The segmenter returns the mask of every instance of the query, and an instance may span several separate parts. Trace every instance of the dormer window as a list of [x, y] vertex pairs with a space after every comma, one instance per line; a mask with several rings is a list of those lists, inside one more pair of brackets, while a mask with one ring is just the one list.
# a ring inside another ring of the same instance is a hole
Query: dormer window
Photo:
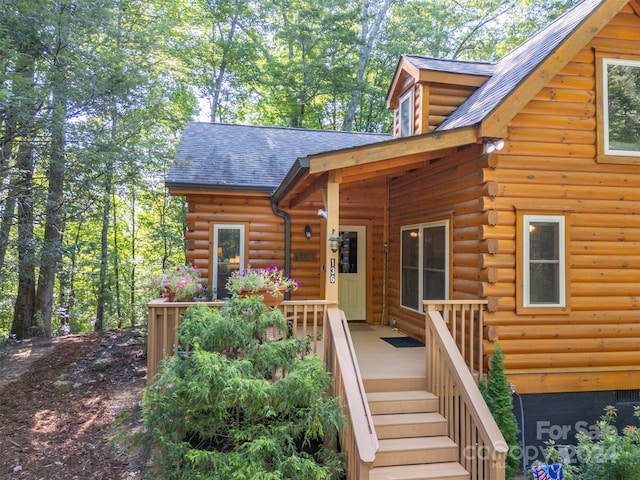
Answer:
[[413, 135], [413, 106], [412, 91], [410, 90], [401, 97], [399, 103], [399, 137], [405, 137]]
[[640, 97], [636, 94], [640, 89], [640, 61], [624, 58], [605, 58], [601, 55], [600, 62], [601, 71], [598, 80], [598, 84], [600, 92], [598, 99], [602, 114], [598, 126], [599, 137], [598, 146], [598, 161], [610, 163], [640, 163]]

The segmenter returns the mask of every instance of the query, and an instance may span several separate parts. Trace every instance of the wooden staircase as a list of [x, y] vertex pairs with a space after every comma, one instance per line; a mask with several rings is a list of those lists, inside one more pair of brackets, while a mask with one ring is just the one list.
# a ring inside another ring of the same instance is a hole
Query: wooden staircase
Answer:
[[458, 446], [449, 438], [447, 420], [438, 413], [438, 400], [436, 396], [426, 391], [423, 378], [396, 378], [392, 379], [367, 379], [363, 381], [379, 445], [369, 480], [470, 480], [470, 475], [458, 462]]

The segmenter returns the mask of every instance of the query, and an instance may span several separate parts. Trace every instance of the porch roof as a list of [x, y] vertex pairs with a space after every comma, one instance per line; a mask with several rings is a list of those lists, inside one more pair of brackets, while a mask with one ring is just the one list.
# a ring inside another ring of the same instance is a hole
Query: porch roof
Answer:
[[[477, 62], [464, 62], [405, 55], [400, 60], [387, 98], [388, 104], [395, 86], [400, 82], [401, 71], [413, 70], [413, 78], [421, 78], [423, 71], [456, 74], [489, 78], [433, 132], [338, 152], [327, 152], [310, 155], [303, 161], [296, 162], [274, 194], [274, 199], [278, 201], [289, 195], [301, 195], [301, 190], [321, 186], [318, 177], [328, 171], [341, 169], [341, 176], [348, 168], [352, 172], [366, 164], [370, 172], [376, 168], [380, 171], [392, 168], [389, 162], [423, 161], [446, 155], [451, 148], [478, 143], [485, 138], [504, 138], [508, 123], [538, 92], [555, 75], [627, 4], [629, 0], [584, 0], [505, 56], [496, 65]], [[371, 164], [383, 161], [389, 165], [375, 167]], [[640, 10], [640, 6], [632, 0], [632, 7]]]

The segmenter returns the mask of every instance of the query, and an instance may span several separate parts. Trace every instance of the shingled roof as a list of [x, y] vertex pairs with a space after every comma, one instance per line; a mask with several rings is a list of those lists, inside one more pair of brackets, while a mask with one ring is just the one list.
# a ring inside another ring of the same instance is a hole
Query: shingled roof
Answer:
[[426, 70], [450, 73], [456, 73], [469, 75], [488, 76], [493, 75], [495, 68], [495, 63], [458, 60], [443, 59], [414, 55], [402, 55], [410, 64], [421, 70]]
[[165, 184], [171, 188], [220, 188], [234, 190], [260, 190], [271, 192], [278, 186], [296, 160], [310, 155], [364, 145], [391, 139], [390, 135], [335, 131], [222, 124], [193, 122], [188, 123], [184, 131], [172, 166], [169, 171]]
[[528, 76], [564, 42], [605, 0], [585, 0], [560, 16], [553, 22], [499, 60], [495, 67], [494, 74], [435, 130], [441, 131], [477, 125], [490, 115], [500, 103], [504, 101], [517, 87]]

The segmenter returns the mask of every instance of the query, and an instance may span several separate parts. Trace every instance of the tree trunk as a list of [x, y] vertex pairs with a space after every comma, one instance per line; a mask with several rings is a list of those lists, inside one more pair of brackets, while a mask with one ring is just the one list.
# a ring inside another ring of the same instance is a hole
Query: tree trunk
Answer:
[[132, 258], [130, 276], [131, 280], [130, 285], [130, 320], [131, 326], [136, 326], [136, 310], [135, 306], [136, 288], [136, 224], [136, 188], [134, 184], [132, 187], [132, 204], [131, 213], [132, 217], [131, 222], [132, 222], [131, 229], [131, 260]]
[[383, 21], [387, 14], [392, 0], [384, 0], [373, 20], [373, 24], [369, 26], [369, 21], [372, 14], [369, 10], [372, 2], [365, 2], [364, 9], [362, 16], [362, 23], [361, 40], [359, 50], [358, 68], [356, 73], [355, 88], [353, 89], [343, 124], [343, 131], [352, 131], [360, 96], [365, 85], [364, 77], [373, 47]]
[[37, 324], [34, 320], [35, 306], [35, 255], [33, 225], [34, 220], [33, 213], [33, 179], [34, 157], [33, 146], [30, 141], [26, 141], [18, 147], [16, 167], [20, 174], [20, 190], [17, 197], [18, 211], [18, 287], [16, 299], [14, 306], [14, 316], [11, 330], [20, 340], [35, 333], [32, 327]]
[[118, 240], [117, 204], [115, 196], [115, 192], [112, 192], [112, 204], [113, 226], [113, 247], [114, 255], [113, 259], [114, 265], [114, 274], [115, 296], [117, 323], [117, 328], [121, 328], [123, 316], [121, 300], [120, 281], [120, 267], [119, 258], [120, 256]]
[[103, 210], [102, 221], [101, 244], [100, 267], [98, 292], [96, 316], [95, 327], [95, 331], [101, 331], [104, 327], [104, 318], [106, 303], [106, 293], [107, 289], [106, 282], [106, 273], [108, 262], [108, 242], [110, 211], [110, 204], [112, 184], [112, 176], [111, 172], [113, 167], [113, 163], [108, 163], [105, 168], [105, 180], [103, 196]]
[[[53, 97], [53, 114], [51, 134], [51, 147], [48, 176], [48, 194], [46, 208], [46, 220], [38, 281], [37, 296], [37, 304], [43, 324], [45, 336], [52, 336], [52, 322], [56, 271], [62, 255], [62, 234], [64, 227], [61, 213], [63, 206], [63, 194], [65, 175], [65, 145], [66, 103], [64, 95], [56, 93]], [[62, 88], [60, 84], [53, 88]]]
[[[3, 268], [10, 235], [11, 228], [14, 220], [16, 201], [15, 183], [17, 179], [12, 174], [7, 188], [8, 194], [4, 203], [0, 203], [2, 211], [2, 219], [0, 225], [0, 273]], [[4, 124], [5, 134], [2, 140], [2, 146], [0, 150], [0, 175], [4, 176], [9, 177], [9, 159], [11, 155], [13, 144], [10, 139], [12, 127], [5, 120]]]

